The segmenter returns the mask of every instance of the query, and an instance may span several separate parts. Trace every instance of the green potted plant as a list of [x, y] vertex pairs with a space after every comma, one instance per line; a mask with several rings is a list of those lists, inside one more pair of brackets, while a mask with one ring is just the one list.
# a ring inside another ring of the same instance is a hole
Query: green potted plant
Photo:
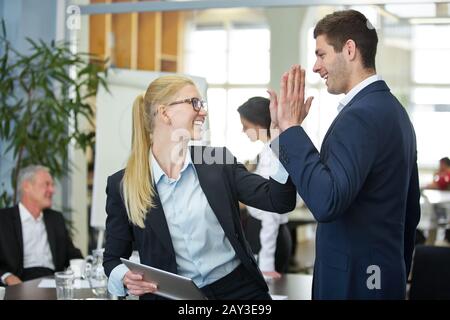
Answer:
[[13, 152], [14, 166], [11, 171], [12, 192], [7, 192], [5, 186], [0, 186], [0, 208], [17, 203], [17, 193], [16, 182], [20, 169], [30, 164], [41, 164], [47, 166], [55, 178], [61, 178], [70, 168], [68, 161], [68, 145], [71, 143], [85, 151], [94, 144], [95, 131], [84, 130], [79, 122], [84, 119], [92, 124], [94, 113], [86, 99], [95, 96], [99, 86], [107, 87], [106, 81], [107, 71], [105, 65], [106, 61], [100, 60], [89, 54], [83, 53], [73, 53], [67, 43], [48, 43], [26, 39], [31, 47], [26, 53], [18, 52], [7, 39], [3, 21], [0, 39], [0, 142], [3, 146], [3, 158], [7, 152]]

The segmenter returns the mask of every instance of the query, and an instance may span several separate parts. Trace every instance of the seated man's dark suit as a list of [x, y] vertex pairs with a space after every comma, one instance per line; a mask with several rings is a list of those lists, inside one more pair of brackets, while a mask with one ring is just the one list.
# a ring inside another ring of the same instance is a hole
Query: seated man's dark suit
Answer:
[[[23, 262], [23, 244], [22, 227], [18, 205], [13, 207], [0, 210], [0, 276], [7, 272], [9, 272], [22, 279], [24, 269]], [[67, 230], [62, 213], [47, 208], [43, 212], [43, 217], [46, 228], [49, 245], [52, 254], [55, 271], [60, 271], [69, 266], [70, 259], [83, 258], [79, 249], [75, 248]]]

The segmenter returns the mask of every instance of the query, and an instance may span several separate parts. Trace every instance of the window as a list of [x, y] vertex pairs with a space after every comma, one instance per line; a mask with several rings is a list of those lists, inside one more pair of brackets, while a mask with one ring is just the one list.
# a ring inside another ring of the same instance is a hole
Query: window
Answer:
[[447, 138], [450, 134], [450, 101], [450, 80], [447, 75], [450, 73], [450, 64], [447, 58], [450, 54], [450, 44], [446, 41], [441, 41], [447, 38], [450, 31], [450, 26], [434, 25], [421, 25], [412, 27], [412, 41], [413, 45], [412, 54], [413, 86], [411, 94], [411, 99], [413, 107], [411, 117], [413, 123], [416, 131], [419, 165], [427, 167], [435, 167], [439, 159], [450, 154], [449, 153]]
[[[270, 78], [270, 32], [267, 26], [259, 24], [253, 25], [228, 22], [218, 26], [203, 26], [197, 25], [189, 34], [185, 54], [185, 73], [205, 77], [208, 83], [207, 97], [209, 110], [210, 138], [212, 146], [226, 146], [240, 161], [253, 160], [262, 148], [262, 144], [251, 142], [243, 132], [237, 108], [252, 96], [269, 96], [266, 92]], [[208, 50], [203, 49], [208, 46]]]
[[337, 114], [337, 108], [339, 104], [339, 101], [343, 99], [344, 95], [333, 95], [328, 93], [326, 86], [318, 74], [313, 72], [313, 67], [316, 60], [315, 51], [315, 40], [313, 36], [314, 27], [311, 27], [308, 31], [307, 40], [307, 53], [308, 51], [307, 62], [306, 79], [307, 83], [306, 94], [307, 96], [314, 96], [313, 104], [303, 126], [306, 132], [318, 150], [319, 150], [326, 132]]

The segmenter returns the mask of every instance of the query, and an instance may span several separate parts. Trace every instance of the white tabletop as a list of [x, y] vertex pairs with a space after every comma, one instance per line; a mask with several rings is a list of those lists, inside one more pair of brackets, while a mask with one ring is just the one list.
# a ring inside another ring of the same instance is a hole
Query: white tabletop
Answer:
[[450, 191], [439, 190], [431, 189], [425, 189], [423, 190], [422, 191], [422, 195], [428, 199], [429, 203], [434, 204], [439, 204], [450, 203]]

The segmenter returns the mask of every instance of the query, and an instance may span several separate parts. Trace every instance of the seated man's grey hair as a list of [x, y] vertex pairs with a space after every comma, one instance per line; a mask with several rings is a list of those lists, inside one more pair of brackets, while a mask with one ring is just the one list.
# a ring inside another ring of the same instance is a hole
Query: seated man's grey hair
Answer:
[[45, 171], [49, 173], [50, 173], [50, 169], [46, 167], [41, 165], [30, 165], [20, 170], [17, 182], [17, 189], [20, 200], [22, 197], [22, 186], [25, 181], [33, 181], [35, 174], [39, 171]]

